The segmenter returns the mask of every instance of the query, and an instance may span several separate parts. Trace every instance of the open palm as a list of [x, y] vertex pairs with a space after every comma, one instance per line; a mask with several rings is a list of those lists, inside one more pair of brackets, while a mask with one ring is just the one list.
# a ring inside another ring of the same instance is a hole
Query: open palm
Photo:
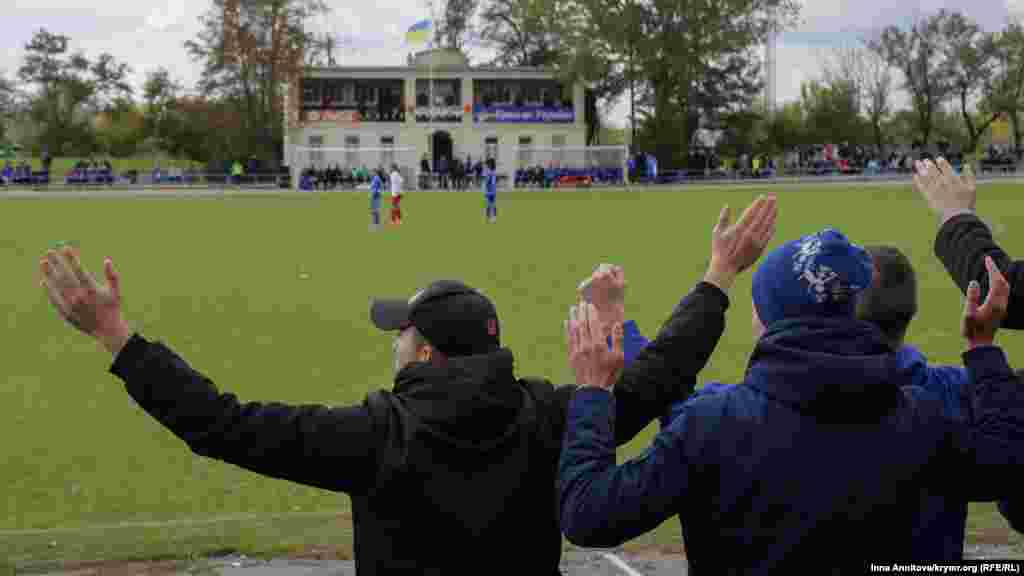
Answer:
[[121, 311], [120, 278], [114, 270], [112, 261], [108, 258], [104, 264], [107, 286], [101, 285], [81, 264], [77, 250], [66, 246], [59, 252], [51, 249], [40, 262], [41, 277], [40, 286], [44, 288], [52, 305], [63, 319], [80, 331], [94, 337], [101, 338], [121, 328], [124, 323]]

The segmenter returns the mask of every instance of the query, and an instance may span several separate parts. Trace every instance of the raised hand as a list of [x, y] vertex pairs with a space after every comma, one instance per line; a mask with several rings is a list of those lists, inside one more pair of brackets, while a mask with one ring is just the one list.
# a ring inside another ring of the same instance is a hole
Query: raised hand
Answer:
[[130, 331], [122, 315], [121, 305], [120, 278], [114, 269], [112, 261], [108, 258], [103, 262], [108, 286], [99, 285], [96, 280], [81, 264], [77, 250], [71, 247], [64, 247], [60, 251], [50, 250], [40, 262], [41, 279], [39, 286], [45, 289], [50, 302], [64, 320], [80, 331], [98, 340], [113, 354], [117, 354], [130, 337]]
[[623, 338], [622, 323], [616, 324], [611, 328], [613, 345], [610, 350], [607, 343], [607, 336], [597, 317], [596, 308], [591, 304], [585, 302], [571, 308], [570, 319], [565, 323], [569, 341], [569, 363], [575, 375], [577, 385], [593, 387], [609, 390], [614, 386], [618, 373], [624, 365]]
[[717, 223], [712, 232], [712, 249], [711, 262], [705, 280], [715, 284], [724, 290], [729, 288], [737, 275], [751, 267], [763, 253], [774, 234], [777, 214], [776, 198], [772, 195], [768, 197], [761, 195], [744, 212], [737, 223], [730, 225], [731, 214], [728, 206], [723, 207]]
[[964, 311], [961, 323], [961, 334], [967, 341], [969, 349], [979, 346], [990, 345], [994, 342], [995, 334], [1007, 311], [1010, 287], [1007, 281], [991, 258], [986, 256], [985, 263], [989, 277], [989, 291], [984, 303], [979, 306], [981, 288], [977, 281], [971, 281], [967, 291]]
[[927, 202], [930, 208], [944, 221], [957, 212], [975, 210], [977, 186], [973, 171], [968, 163], [964, 166], [962, 175], [957, 175], [945, 159], [940, 157], [935, 163], [929, 160], [915, 162], [915, 172], [913, 178], [913, 187]]
[[590, 277], [580, 284], [578, 300], [591, 302], [597, 310], [598, 319], [607, 333], [614, 324], [622, 324], [624, 320], [624, 307], [625, 285], [623, 267], [610, 264], [601, 264], [595, 270]]

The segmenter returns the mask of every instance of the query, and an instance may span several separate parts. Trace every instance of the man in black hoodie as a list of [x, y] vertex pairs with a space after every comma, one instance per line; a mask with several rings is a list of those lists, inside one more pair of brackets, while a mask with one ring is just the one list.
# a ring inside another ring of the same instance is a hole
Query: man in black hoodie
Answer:
[[[562, 545], [557, 509], [556, 470], [569, 402], [575, 386], [554, 387], [545, 380], [520, 380], [514, 376], [512, 352], [500, 347], [500, 329], [494, 305], [479, 292], [457, 281], [436, 282], [406, 301], [375, 301], [370, 314], [377, 327], [396, 332], [394, 389], [370, 393], [361, 405], [340, 407], [244, 403], [221, 391], [166, 346], [133, 333], [120, 313], [120, 281], [109, 258], [104, 264], [108, 286], [101, 286], [82, 267], [75, 250], [50, 251], [41, 263], [42, 285], [63, 319], [97, 340], [115, 357], [111, 372], [123, 380], [130, 395], [147, 412], [185, 442], [193, 452], [270, 476], [351, 495], [356, 563], [358, 574], [451, 574], [485, 563], [489, 574], [557, 574]], [[624, 444], [677, 401], [687, 397], [723, 332], [728, 290], [738, 274], [756, 261], [770, 239], [776, 213], [774, 198], [761, 197], [731, 227], [725, 210], [714, 230], [711, 263], [704, 281], [680, 302], [655, 339], [622, 372], [614, 386], [617, 444]], [[594, 284], [612, 282], [612, 272], [598, 272]], [[621, 333], [621, 327], [604, 323], [602, 330]]]

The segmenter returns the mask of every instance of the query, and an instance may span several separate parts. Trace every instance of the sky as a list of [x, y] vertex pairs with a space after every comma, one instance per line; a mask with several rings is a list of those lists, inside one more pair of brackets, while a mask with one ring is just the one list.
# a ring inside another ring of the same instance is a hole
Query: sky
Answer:
[[[182, 44], [195, 36], [199, 29], [198, 17], [210, 7], [210, 0], [134, 0], [130, 2], [82, 2], [78, 0], [6, 0], [0, 39], [0, 73], [15, 74], [24, 53], [24, 46], [39, 27], [71, 37], [72, 50], [80, 49], [92, 57], [107, 51], [133, 68], [136, 82], [139, 86], [147, 71], [165, 65], [185, 86], [194, 86], [201, 68], [187, 56]], [[918, 14], [926, 14], [944, 8], [963, 11], [989, 30], [999, 29], [1011, 15], [1024, 15], [1024, 0], [877, 0], [802, 0], [801, 22], [794, 29], [783, 33], [777, 43], [777, 99], [782, 102], [799, 98], [801, 83], [821, 75], [822, 61], [833, 47], [854, 44], [861, 35], [891, 24], [905, 25]], [[375, 0], [371, 2], [343, 2], [328, 0], [333, 13], [313, 24], [317, 27], [353, 42], [338, 56], [342, 65], [402, 65], [411, 48], [404, 45], [404, 31], [428, 12], [423, 0]], [[612, 123], [621, 125], [628, 105], [621, 103], [612, 110]]]

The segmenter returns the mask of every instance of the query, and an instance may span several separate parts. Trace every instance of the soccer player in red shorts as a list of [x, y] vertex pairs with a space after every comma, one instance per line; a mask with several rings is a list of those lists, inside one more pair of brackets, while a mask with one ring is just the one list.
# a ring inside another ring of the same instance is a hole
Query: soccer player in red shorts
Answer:
[[404, 181], [402, 176], [399, 171], [398, 166], [393, 164], [391, 173], [389, 177], [391, 191], [392, 201], [391, 220], [392, 224], [401, 224], [401, 213], [400, 204], [403, 194], [403, 185]]

